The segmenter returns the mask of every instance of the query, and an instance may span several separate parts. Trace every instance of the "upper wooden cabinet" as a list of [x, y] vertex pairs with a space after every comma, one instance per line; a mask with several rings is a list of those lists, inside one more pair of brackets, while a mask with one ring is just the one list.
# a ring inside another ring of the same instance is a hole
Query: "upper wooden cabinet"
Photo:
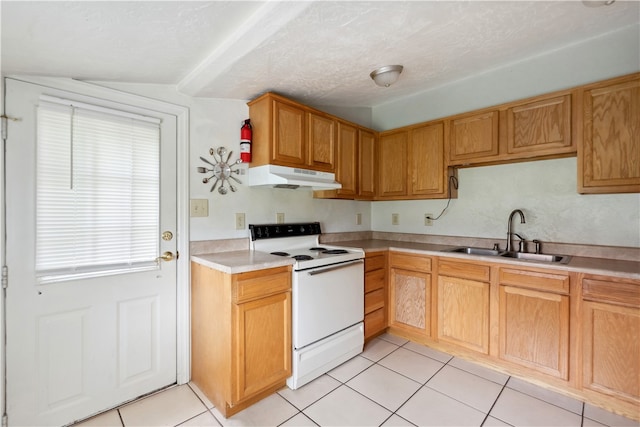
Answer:
[[337, 190], [337, 194], [351, 198], [356, 198], [358, 191], [357, 185], [358, 183], [358, 129], [354, 126], [340, 122], [338, 124], [338, 155], [336, 173], [336, 180], [342, 184], [342, 188]]
[[556, 157], [570, 155], [576, 152], [576, 145], [572, 130], [572, 96], [570, 91], [563, 91], [502, 105], [489, 109], [454, 116], [448, 119], [449, 137], [448, 141], [450, 164], [466, 166], [467, 165], [501, 163], [526, 159]]
[[449, 151], [451, 164], [464, 164], [469, 162], [474, 159], [481, 159], [493, 156], [497, 156], [499, 152], [498, 137], [499, 111], [489, 111], [487, 112], [466, 114], [453, 118], [448, 121], [450, 130]]
[[585, 87], [583, 91], [582, 142], [578, 151], [578, 192], [583, 193], [613, 193], [640, 192], [640, 72], [633, 75], [607, 81]]
[[[449, 170], [446, 166], [446, 161], [444, 143], [444, 122], [438, 121], [404, 128], [380, 134], [378, 149], [378, 200], [442, 198], [449, 197], [448, 186]], [[452, 197], [457, 196], [454, 190]]]
[[358, 198], [367, 200], [371, 200], [375, 197], [376, 165], [376, 153], [375, 149], [376, 141], [376, 135], [372, 132], [359, 129], [358, 162]]
[[320, 171], [335, 172], [336, 120], [330, 116], [277, 95], [268, 93], [248, 103], [253, 129], [252, 160], [251, 166], [270, 164], [311, 169]]

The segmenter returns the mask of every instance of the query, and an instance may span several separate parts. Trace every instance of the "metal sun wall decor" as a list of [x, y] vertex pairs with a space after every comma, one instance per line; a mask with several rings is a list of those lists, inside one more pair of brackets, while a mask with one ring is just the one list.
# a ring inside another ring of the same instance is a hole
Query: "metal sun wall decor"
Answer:
[[213, 168], [203, 167], [198, 167], [197, 170], [200, 173], [207, 173], [212, 172], [211, 176], [203, 178], [202, 182], [206, 184], [210, 181], [215, 178], [215, 180], [209, 192], [214, 192], [219, 182], [218, 192], [224, 196], [228, 191], [225, 185], [226, 183], [232, 192], [236, 192], [237, 188], [231, 183], [232, 179], [241, 185], [243, 183], [232, 174], [240, 174], [240, 170], [233, 168], [238, 166], [243, 161], [239, 159], [232, 163], [229, 163], [233, 151], [229, 151], [224, 147], [220, 147], [215, 150], [210, 148], [209, 153], [214, 159], [213, 163], [201, 156], [199, 158]]

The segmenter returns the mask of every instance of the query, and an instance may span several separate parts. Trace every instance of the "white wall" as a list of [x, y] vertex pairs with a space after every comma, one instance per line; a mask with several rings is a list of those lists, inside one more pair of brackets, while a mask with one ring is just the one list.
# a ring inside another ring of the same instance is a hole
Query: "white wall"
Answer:
[[[307, 189], [292, 190], [265, 188], [250, 188], [244, 185], [236, 185], [239, 191], [223, 195], [209, 192], [212, 184], [202, 184], [203, 175], [197, 172], [195, 168], [206, 165], [199, 157], [204, 157], [210, 160], [209, 148], [223, 146], [233, 151], [232, 160], [238, 158], [239, 148], [240, 127], [244, 119], [248, 118], [248, 108], [244, 100], [209, 99], [195, 98], [178, 93], [174, 86], [164, 85], [127, 84], [108, 82], [98, 82], [97, 84], [185, 106], [190, 109], [190, 189], [191, 199], [207, 199], [209, 203], [209, 216], [190, 218], [190, 240], [194, 241], [248, 237], [248, 230], [235, 230], [235, 213], [245, 213], [245, 224], [276, 222], [276, 213], [284, 213], [286, 222], [307, 221], [320, 221], [325, 232], [355, 231], [371, 230], [369, 202], [313, 199], [311, 190]], [[355, 220], [357, 212], [362, 214], [362, 224], [357, 226]]]
[[[459, 170], [460, 189], [457, 200], [453, 200], [447, 213], [431, 227], [424, 227], [424, 213], [439, 214], [447, 201], [377, 202], [372, 204], [372, 229], [376, 231], [388, 231], [505, 239], [508, 216], [512, 209], [521, 208], [525, 210], [527, 224], [516, 224], [516, 230], [529, 239], [557, 242], [636, 247], [640, 247], [640, 194], [602, 195], [578, 195], [576, 191], [577, 170], [575, 158], [548, 161], [539, 161], [499, 166], [478, 167]], [[640, 70], [640, 26], [636, 25], [587, 42], [571, 46], [515, 64], [407, 98], [403, 100], [378, 106], [373, 109], [373, 120], [377, 129], [390, 129], [549, 92]], [[400, 226], [391, 226], [391, 213], [400, 213]]]

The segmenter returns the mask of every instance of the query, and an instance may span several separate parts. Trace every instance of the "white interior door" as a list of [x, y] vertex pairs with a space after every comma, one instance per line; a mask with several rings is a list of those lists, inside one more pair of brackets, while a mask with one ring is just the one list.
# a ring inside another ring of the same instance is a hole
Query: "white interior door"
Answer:
[[6, 229], [7, 239], [6, 262], [9, 269], [9, 286], [6, 292], [6, 316], [7, 412], [9, 425], [62, 425], [86, 417], [176, 382], [176, 261], [163, 261], [138, 271], [41, 283], [35, 267], [36, 235], [36, 108], [43, 94], [160, 118], [160, 182], [157, 196], [159, 200], [158, 255], [167, 252], [176, 253], [176, 237], [166, 240], [160, 237], [165, 230], [176, 236], [176, 116], [116, 104], [107, 100], [100, 100], [7, 78], [5, 115], [19, 120], [9, 122], [6, 146]]

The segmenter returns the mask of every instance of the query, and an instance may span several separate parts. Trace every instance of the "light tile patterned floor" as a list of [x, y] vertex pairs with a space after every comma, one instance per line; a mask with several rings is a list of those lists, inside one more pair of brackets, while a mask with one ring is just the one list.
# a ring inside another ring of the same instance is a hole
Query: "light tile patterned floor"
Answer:
[[286, 388], [226, 420], [194, 384], [177, 386], [97, 416], [79, 425], [96, 426], [365, 426], [573, 426], [581, 427], [612, 426], [631, 426], [640, 427], [639, 423], [506, 375], [392, 335], [385, 334], [367, 344], [363, 353], [299, 389], [294, 391]]

